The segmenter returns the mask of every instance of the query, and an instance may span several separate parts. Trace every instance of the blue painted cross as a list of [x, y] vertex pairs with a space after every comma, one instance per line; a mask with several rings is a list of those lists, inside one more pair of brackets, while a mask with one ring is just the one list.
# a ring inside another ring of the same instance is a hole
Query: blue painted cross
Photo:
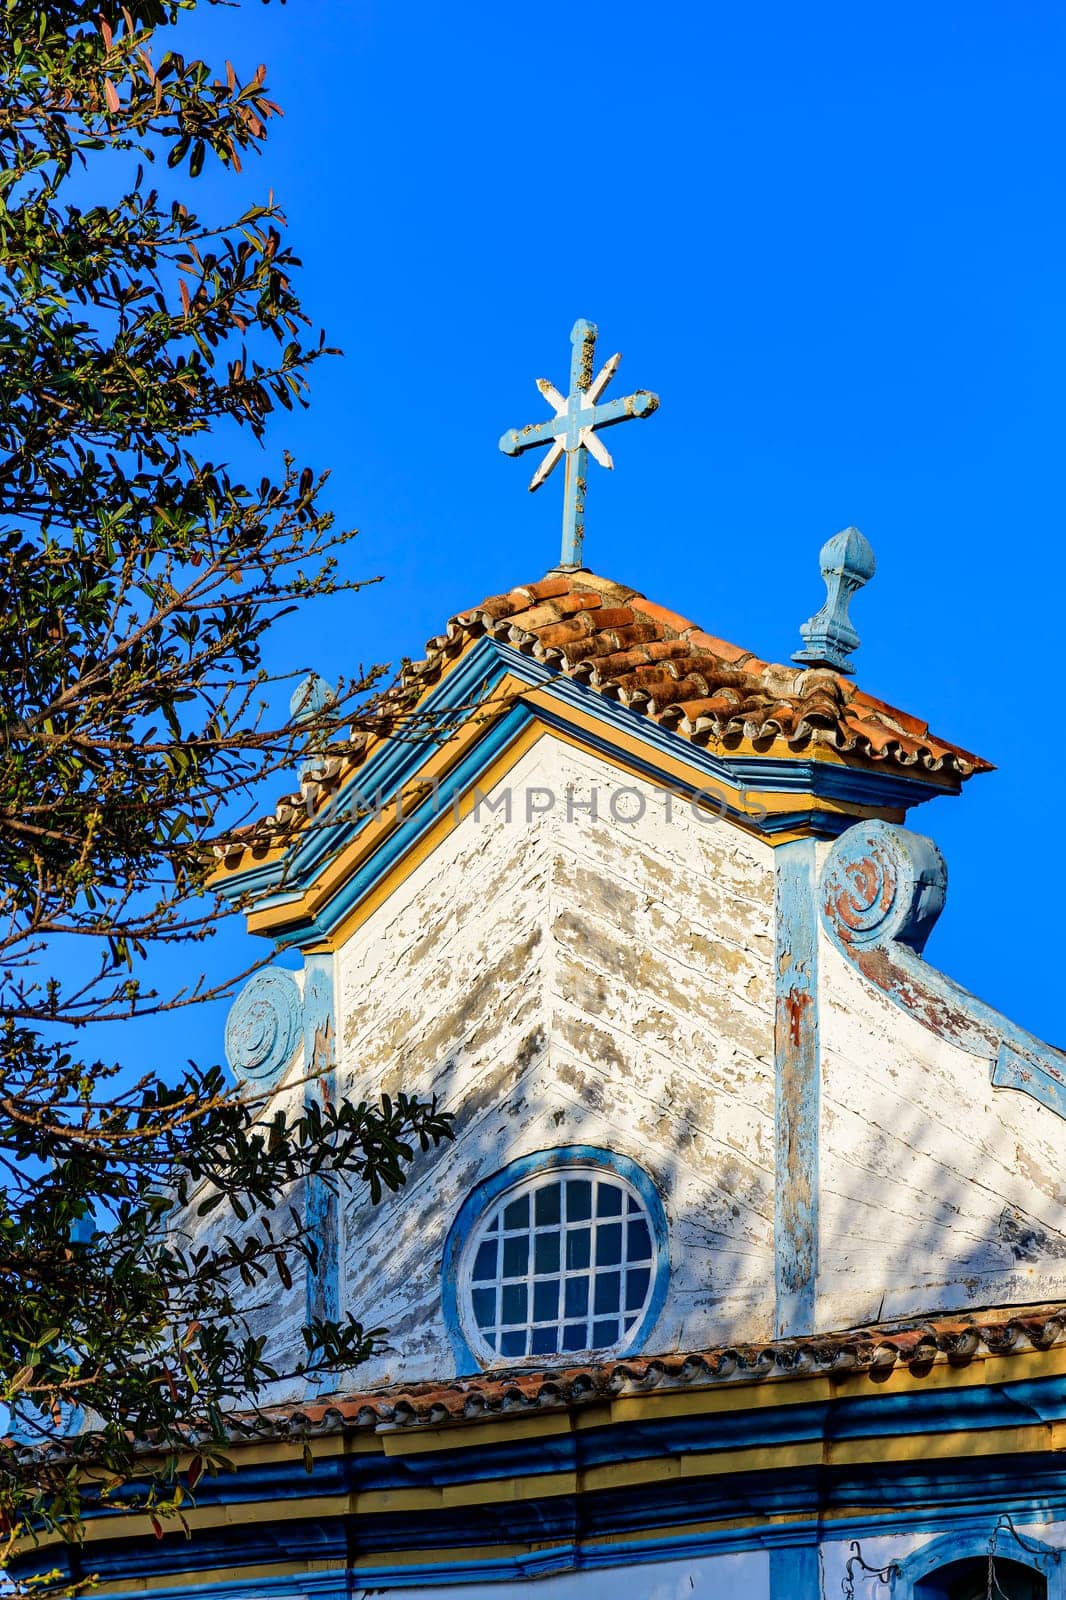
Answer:
[[562, 457], [566, 457], [561, 568], [580, 568], [584, 525], [584, 508], [589, 454], [603, 467], [613, 468], [613, 459], [596, 435], [598, 430], [636, 417], [647, 417], [659, 407], [658, 396], [644, 390], [602, 405], [596, 404], [619, 366], [620, 353], [610, 357], [596, 377], [592, 378], [597, 327], [584, 319], [577, 320], [571, 332], [572, 351], [569, 394], [565, 397], [546, 379], [537, 379], [537, 387], [556, 413], [550, 421], [505, 433], [500, 440], [500, 450], [514, 457], [536, 446], [550, 445], [529, 485], [533, 492], [546, 480]]

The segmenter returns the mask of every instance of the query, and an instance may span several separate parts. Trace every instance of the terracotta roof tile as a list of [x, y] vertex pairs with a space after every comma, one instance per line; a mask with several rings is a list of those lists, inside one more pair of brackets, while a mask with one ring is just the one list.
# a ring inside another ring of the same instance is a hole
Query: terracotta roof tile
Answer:
[[550, 576], [539, 582], [518, 588], [513, 593], [533, 601], [537, 601], [567, 594], [570, 589], [569, 579], [562, 575]]
[[[828, 668], [768, 663], [706, 632], [676, 612], [649, 601], [635, 591], [584, 571], [550, 574], [542, 580], [490, 598], [451, 619], [445, 632], [429, 642], [424, 660], [406, 663], [396, 684], [380, 701], [378, 732], [396, 726], [471, 640], [485, 632], [698, 742], [727, 751], [745, 740], [763, 747], [783, 740], [798, 756], [813, 747], [899, 771], [914, 769], [962, 780], [991, 766], [979, 757], [930, 733], [926, 723], [868, 694]], [[236, 834], [216, 849], [227, 866], [236, 865], [249, 838]], [[279, 812], [258, 825], [268, 839], [282, 819]], [[333, 768], [323, 779], [312, 775], [307, 784], [334, 782], [340, 763], [332, 756]], [[358, 737], [343, 753], [347, 763], [360, 759]], [[301, 794], [283, 798], [293, 815], [303, 806]]]
[[881, 1377], [894, 1367], [905, 1366], [919, 1374], [939, 1358], [956, 1365], [989, 1355], [1047, 1349], [1066, 1340], [1066, 1307], [1059, 1304], [1032, 1308], [1004, 1308], [959, 1315], [859, 1327], [818, 1336], [550, 1368], [496, 1370], [443, 1383], [425, 1382], [338, 1396], [315, 1405], [280, 1406], [236, 1426], [250, 1432], [279, 1434], [436, 1425], [504, 1414], [579, 1407], [652, 1390], [699, 1389], [722, 1383], [797, 1378], [825, 1373], [871, 1373]]

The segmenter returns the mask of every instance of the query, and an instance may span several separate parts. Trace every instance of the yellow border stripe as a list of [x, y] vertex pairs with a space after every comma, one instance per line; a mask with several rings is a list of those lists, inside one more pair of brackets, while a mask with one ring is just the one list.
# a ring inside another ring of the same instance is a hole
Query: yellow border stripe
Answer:
[[[526, 691], [517, 679], [506, 679], [493, 696], [526, 703], [535, 718], [407, 850], [331, 935], [314, 948], [335, 949], [448, 835], [473, 809], [475, 792], [488, 793], [541, 738], [550, 737], [604, 760], [604, 752], [590, 743], [589, 734], [611, 741], [610, 759], [620, 773], [635, 781], [657, 781], [685, 804], [688, 788], [718, 796], [737, 814], [730, 820], [773, 848], [805, 834], [802, 827], [770, 836], [762, 833], [755, 819], [762, 815], [819, 811], [862, 819], [877, 816], [900, 821], [903, 811], [886, 807], [866, 807], [795, 791], [748, 791], [742, 786], [712, 779], [679, 756], [668, 755], [619, 730], [610, 729], [583, 712], [550, 702], [542, 690]], [[356, 871], [376, 852], [398, 825], [394, 800], [360, 832], [359, 836], [327, 862], [315, 882], [297, 898], [273, 907], [255, 907], [248, 911], [249, 932], [267, 934], [297, 925], [318, 916]], [[407, 794], [444, 777], [467, 753], [484, 730], [474, 718], [431, 755], [405, 787]], [[566, 720], [567, 727], [545, 724], [535, 713], [550, 704], [553, 718]], [[658, 778], [650, 780], [643, 768], [653, 757], [658, 766]]]

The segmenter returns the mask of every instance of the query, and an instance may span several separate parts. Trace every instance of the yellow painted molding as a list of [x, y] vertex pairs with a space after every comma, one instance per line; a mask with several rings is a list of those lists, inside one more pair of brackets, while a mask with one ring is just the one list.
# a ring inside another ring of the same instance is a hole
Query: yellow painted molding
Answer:
[[[1030, 1421], [1006, 1428], [963, 1427], [951, 1432], [887, 1435], [722, 1449], [535, 1474], [432, 1487], [404, 1488], [183, 1508], [191, 1528], [202, 1530], [243, 1525], [255, 1519], [288, 1522], [388, 1511], [412, 1515], [434, 1510], [573, 1494], [687, 1478], [827, 1465], [850, 1467], [1066, 1450], [1066, 1422]], [[595, 1427], [661, 1421], [678, 1416], [744, 1413], [855, 1397], [972, 1389], [1066, 1374], [1066, 1344], [1046, 1350], [979, 1356], [958, 1364], [941, 1355], [919, 1374], [899, 1365], [874, 1382], [867, 1370], [812, 1376], [711, 1383], [700, 1389], [664, 1390], [605, 1401], [587, 1409], [550, 1411], [536, 1416], [504, 1416], [448, 1426], [388, 1428], [311, 1439], [316, 1458], [323, 1461], [345, 1454], [411, 1455], [480, 1450], [502, 1440], [559, 1438]], [[289, 1463], [302, 1476], [302, 1439], [236, 1442], [230, 1450], [237, 1466]], [[132, 1514], [89, 1520], [85, 1527], [86, 1543], [155, 1537], [148, 1515]], [[44, 1551], [62, 1541], [45, 1537], [37, 1547]]]
[[185, 1573], [135, 1577], [114, 1581], [102, 1581], [94, 1583], [90, 1593], [94, 1595], [164, 1592], [180, 1585], [183, 1589], [191, 1585], [208, 1590], [217, 1585], [235, 1583], [252, 1583], [264, 1579], [291, 1577], [298, 1578], [333, 1572], [343, 1575], [347, 1570], [345, 1559], [310, 1558], [304, 1561], [268, 1563], [239, 1567], [219, 1567]]
[[[678, 740], [725, 759], [741, 756], [757, 759], [807, 760], [854, 771], [883, 772], [885, 764], [841, 751], [822, 741], [811, 739], [800, 753], [782, 738], [756, 743], [746, 738], [723, 740], [711, 733], [697, 745], [675, 729], [670, 731]], [[467, 744], [471, 730], [478, 736], [515, 698], [524, 698], [529, 704], [546, 703], [551, 695], [545, 686], [532, 686], [509, 674], [491, 694], [462, 714], [467, 720], [457, 723], [453, 738]], [[371, 733], [357, 760], [346, 761], [328, 791], [329, 800], [350, 784], [365, 765], [393, 736]], [[440, 675], [423, 689], [404, 714], [403, 722], [415, 722], [429, 697], [462, 662], [479, 640], [472, 637], [452, 656], [442, 663]], [[551, 701], [553, 717], [565, 716], [574, 723], [602, 731], [604, 725], [580, 709]], [[254, 857], [257, 867], [282, 859], [292, 840], [260, 850]], [[950, 777], [934, 772], [922, 772], [923, 782], [951, 793], [955, 785]], [[231, 868], [221, 864], [208, 881], [214, 887], [246, 868], [239, 865]], [[854, 808], [855, 816], [884, 815], [884, 810]], [[852, 809], [820, 802], [820, 809]], [[313, 823], [310, 817], [297, 831], [302, 834]], [[451, 740], [439, 748], [448, 749]]]
[[[771, 1471], [798, 1470], [822, 1465], [843, 1467], [968, 1459], [978, 1456], [1021, 1456], [1066, 1446], [1066, 1423], [1031, 1423], [1012, 1428], [983, 1429], [979, 1427], [945, 1433], [874, 1436], [842, 1440], [819, 1438], [776, 1445], [733, 1448], [609, 1463], [591, 1467], [434, 1486], [365, 1491], [295, 1500], [284, 1499], [185, 1509], [188, 1526], [199, 1531], [245, 1525], [251, 1521], [295, 1522], [337, 1517], [392, 1513], [410, 1516], [451, 1509], [593, 1493], [622, 1488], [635, 1489], [658, 1483]], [[106, 1539], [150, 1539], [154, 1534], [148, 1516], [132, 1514], [88, 1523], [84, 1532], [87, 1545]], [[41, 1540], [42, 1550], [58, 1540]]]
[[[449, 1449], [457, 1430], [453, 1427], [405, 1428], [382, 1428], [377, 1434], [386, 1455], [396, 1457]], [[565, 1410], [536, 1417], [512, 1417], [505, 1428], [508, 1442], [521, 1439], [565, 1436], [574, 1430], [574, 1420]], [[477, 1449], [500, 1441], [501, 1429], [490, 1421], [462, 1424], [463, 1448]]]
[[[750, 792], [742, 785], [710, 778], [683, 757], [652, 748], [636, 736], [608, 727], [579, 709], [552, 702], [544, 689], [530, 689], [515, 678], [505, 678], [492, 697], [505, 707], [522, 700], [535, 718], [439, 816], [368, 893], [330, 937], [316, 944], [315, 950], [336, 949], [450, 833], [474, 809], [475, 795], [488, 793], [541, 738], [548, 737], [603, 759], [602, 742], [611, 744], [609, 759], [620, 774], [634, 782], [650, 781], [643, 768], [653, 758], [658, 770], [653, 782], [671, 793], [679, 804], [688, 804], [687, 793], [691, 788], [718, 799], [731, 810], [730, 823], [776, 847], [806, 834], [806, 825], [767, 837], [757, 824], [766, 815], [807, 811], [827, 812], [860, 820], [875, 817], [903, 820], [903, 810], [858, 805], [791, 790]], [[375, 853], [400, 823], [394, 800], [369, 821], [357, 838], [325, 863], [318, 877], [300, 896], [277, 905], [252, 907], [247, 914], [249, 932], [271, 935], [316, 917], [356, 871]], [[447, 743], [433, 750], [404, 791], [413, 796], [421, 788], [445, 777], [483, 735], [484, 726], [472, 721], [460, 728]], [[536, 715], [551, 708], [551, 726]]]

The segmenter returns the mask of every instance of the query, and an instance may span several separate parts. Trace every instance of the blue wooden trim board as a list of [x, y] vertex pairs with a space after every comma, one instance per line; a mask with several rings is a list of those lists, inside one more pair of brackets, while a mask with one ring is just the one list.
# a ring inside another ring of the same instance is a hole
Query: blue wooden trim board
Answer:
[[[520, 702], [498, 716], [460, 765], [443, 780], [434, 801], [425, 803], [384, 841], [360, 877], [362, 894], [375, 882], [457, 796], [473, 785], [504, 748], [535, 719], [565, 728], [565, 710], [577, 710], [602, 728], [601, 735], [586, 735], [591, 747], [613, 754], [612, 732], [640, 742], [647, 751], [646, 761], [626, 759], [654, 781], [661, 775], [660, 755], [681, 759], [714, 783], [752, 795], [769, 792], [810, 794], [836, 803], [905, 809], [944, 792], [944, 787], [806, 758], [721, 757], [509, 646], [483, 636], [424, 701], [421, 714], [429, 726], [436, 718], [445, 729], [466, 711], [488, 699], [507, 676], [544, 692], [536, 712]], [[219, 880], [219, 891], [229, 899], [249, 895], [264, 908], [297, 899], [325, 863], [359, 836], [372, 818], [354, 814], [367, 805], [387, 807], [416, 779], [433, 741], [397, 739], [384, 744], [316, 815], [315, 827], [297, 839], [282, 859], [252, 864]], [[744, 818], [769, 837], [806, 824], [831, 837], [849, 826], [853, 817], [810, 808]], [[332, 905], [298, 941], [313, 942], [341, 918]], [[552, 701], [559, 704], [559, 717], [552, 717]]]
[[775, 1189], [774, 1234], [777, 1338], [814, 1332], [818, 1250], [818, 1160], [820, 1091], [815, 840], [803, 839], [784, 844], [775, 851], [775, 1023]]
[[[336, 1095], [334, 977], [332, 954], [312, 954], [305, 956], [304, 1019], [304, 1056], [306, 1072], [319, 1074], [305, 1085], [305, 1103], [326, 1108], [334, 1103]], [[306, 1312], [308, 1323], [316, 1319], [334, 1321], [339, 1318], [339, 1211], [337, 1191], [318, 1173], [307, 1179], [307, 1214], [311, 1236], [319, 1249], [316, 1270], [307, 1269]]]

